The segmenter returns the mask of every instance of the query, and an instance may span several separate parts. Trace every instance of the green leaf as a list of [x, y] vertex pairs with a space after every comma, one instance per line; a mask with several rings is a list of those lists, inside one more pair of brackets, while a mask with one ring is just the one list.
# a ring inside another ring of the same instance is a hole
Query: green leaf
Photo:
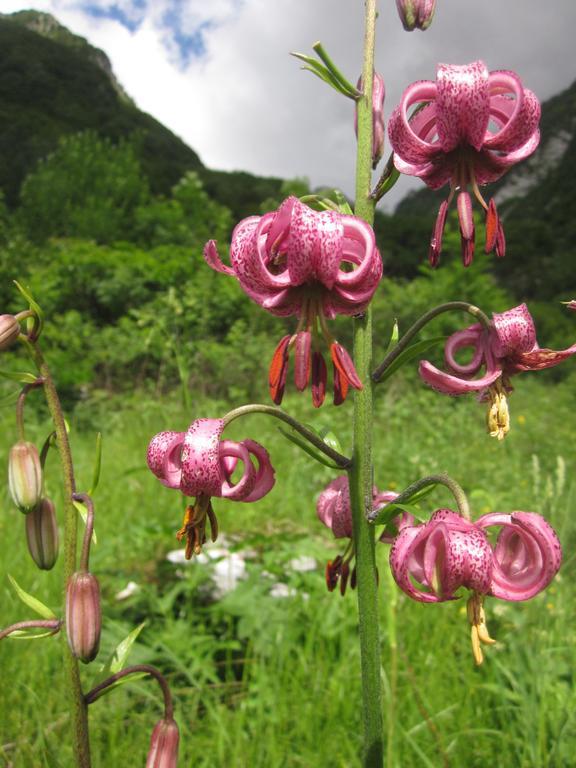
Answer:
[[434, 490], [438, 484], [431, 485], [419, 490], [412, 494], [401, 503], [389, 502], [378, 514], [373, 523], [377, 525], [386, 525], [401, 512], [405, 512], [415, 517], [419, 522], [428, 519], [428, 514], [423, 514], [421, 509], [415, 505], [424, 498], [428, 496]]
[[101, 469], [102, 447], [102, 433], [98, 431], [96, 438], [96, 452], [93, 473], [92, 484], [90, 490], [88, 491], [88, 495], [92, 496], [97, 487], [99, 482]]
[[[318, 436], [322, 439], [325, 444], [331, 448], [339, 453], [342, 453], [341, 445], [337, 437], [334, 432], [329, 429], [328, 427], [324, 427], [317, 432]], [[309, 425], [306, 426], [313, 431], [316, 431]]]
[[44, 631], [40, 633], [35, 633], [34, 629], [32, 628], [25, 630], [18, 630], [11, 633], [8, 637], [17, 640], [34, 640], [44, 638], [58, 633], [54, 630]]
[[44, 314], [41, 308], [35, 300], [29, 288], [25, 287], [17, 281], [13, 282], [22, 295], [28, 302], [32, 311], [36, 314], [38, 321], [38, 326], [36, 336], [40, 335], [44, 324]]
[[289, 440], [299, 447], [318, 462], [333, 469], [341, 469], [338, 465], [318, 449], [299, 433], [294, 430], [289, 431], [279, 426], [279, 431]]
[[302, 67], [302, 69], [313, 73], [341, 94], [350, 97], [351, 95], [350, 91], [344, 87], [342, 83], [331, 73], [329, 69], [314, 58], [310, 56], [292, 51], [291, 55], [305, 62], [306, 66]]
[[385, 354], [387, 355], [397, 344], [399, 339], [399, 327], [397, 318], [395, 318], [389, 341], [386, 350]]
[[17, 595], [21, 601], [45, 619], [56, 619], [56, 616], [51, 609], [46, 606], [42, 602], [25, 591], [21, 588], [13, 577], [8, 573], [8, 577]]
[[338, 205], [339, 209], [342, 214], [349, 215], [353, 215], [353, 211], [350, 205], [345, 197], [341, 191], [335, 188], [334, 192], [334, 196]]
[[12, 372], [10, 371], [0, 371], [0, 377], [13, 381], [21, 383], [32, 383], [36, 382], [38, 377], [34, 374], [29, 372], [17, 371]]
[[146, 620], [134, 629], [118, 644], [109, 657], [99, 673], [93, 685], [104, 680], [108, 677], [121, 671], [126, 665], [129, 655], [136, 640], [146, 624]]
[[387, 379], [401, 367], [415, 358], [419, 357], [433, 347], [445, 341], [447, 337], [443, 336], [439, 336], [422, 340], [410, 346], [401, 353], [384, 372], [378, 380], [380, 383]]
[[[83, 521], [85, 526], [87, 521], [87, 510], [85, 506], [82, 502], [76, 501], [74, 499], [73, 503], [76, 509], [80, 515]], [[92, 543], [97, 546], [97, 539], [95, 527], [94, 526], [92, 533]]]

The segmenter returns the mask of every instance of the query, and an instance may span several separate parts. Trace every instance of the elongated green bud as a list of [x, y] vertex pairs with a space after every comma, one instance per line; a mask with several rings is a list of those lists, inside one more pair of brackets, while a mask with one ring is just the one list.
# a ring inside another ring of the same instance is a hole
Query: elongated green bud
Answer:
[[24, 513], [30, 512], [40, 501], [42, 493], [42, 471], [38, 451], [34, 444], [26, 441], [20, 441], [10, 448], [9, 461], [9, 487], [12, 498], [17, 507]]
[[20, 333], [20, 324], [15, 316], [7, 314], [2, 314], [0, 317], [0, 351], [3, 351], [9, 348], [17, 339]]
[[28, 549], [36, 565], [43, 570], [50, 570], [56, 562], [59, 549], [59, 537], [54, 504], [50, 499], [44, 498], [30, 513], [26, 515], [25, 522]]
[[68, 582], [66, 600], [66, 626], [68, 643], [73, 655], [84, 663], [88, 663], [94, 660], [99, 650], [101, 627], [101, 612], [99, 583], [95, 576], [86, 572], [75, 572]]
[[179, 733], [177, 723], [171, 718], [163, 718], [156, 725], [153, 731], [151, 739], [150, 748], [147, 759], [146, 768], [176, 768], [178, 755], [179, 741]]

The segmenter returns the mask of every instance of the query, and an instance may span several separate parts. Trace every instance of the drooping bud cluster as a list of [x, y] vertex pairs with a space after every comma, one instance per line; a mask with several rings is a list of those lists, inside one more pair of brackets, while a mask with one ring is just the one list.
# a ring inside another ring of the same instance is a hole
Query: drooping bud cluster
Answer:
[[29, 513], [38, 504], [42, 496], [43, 477], [39, 455], [36, 446], [30, 442], [22, 440], [11, 447], [9, 455], [9, 490], [15, 504], [22, 513]]
[[26, 515], [25, 522], [27, 542], [29, 551], [36, 565], [43, 570], [50, 570], [57, 560], [59, 548], [59, 536], [54, 504], [50, 499], [44, 498]]
[[66, 601], [66, 626], [68, 642], [72, 654], [81, 661], [86, 664], [94, 660], [99, 650], [101, 627], [101, 615], [100, 592], [98, 580], [93, 574], [86, 572], [76, 572], [70, 579], [67, 586]]
[[173, 719], [165, 717], [156, 724], [152, 734], [149, 752], [147, 757], [146, 768], [176, 768], [179, 748], [179, 732], [177, 724]]

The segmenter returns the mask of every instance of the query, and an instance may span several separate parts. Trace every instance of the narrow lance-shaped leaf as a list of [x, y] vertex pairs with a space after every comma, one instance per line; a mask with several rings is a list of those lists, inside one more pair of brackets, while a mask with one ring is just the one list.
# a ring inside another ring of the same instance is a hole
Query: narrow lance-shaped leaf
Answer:
[[44, 323], [44, 315], [43, 311], [39, 305], [35, 300], [29, 288], [25, 287], [17, 281], [13, 281], [15, 285], [24, 298], [28, 301], [31, 310], [36, 314], [38, 326], [37, 331], [37, 336], [41, 333]]
[[13, 577], [8, 573], [8, 577], [16, 593], [20, 600], [38, 614], [46, 619], [56, 619], [56, 616], [52, 610], [39, 600], [22, 589]]
[[[337, 470], [340, 467], [326, 455], [312, 444], [304, 437], [299, 433], [293, 430], [288, 431], [279, 426], [279, 430], [285, 437], [296, 445], [317, 461], [324, 465]], [[329, 442], [319, 435], [318, 435], [329, 447], [333, 447]], [[316, 430], [307, 425], [309, 429], [317, 434]]]
[[37, 376], [33, 373], [22, 371], [0, 371], [0, 377], [13, 381], [26, 384], [29, 383], [35, 383], [37, 380]]
[[421, 356], [431, 348], [445, 342], [447, 337], [441, 336], [422, 340], [410, 346], [401, 353], [384, 372], [377, 381], [383, 382], [404, 365], [416, 358]]
[[102, 433], [98, 431], [96, 438], [96, 450], [93, 473], [92, 484], [90, 489], [87, 495], [92, 496], [98, 485], [100, 477], [102, 452]]

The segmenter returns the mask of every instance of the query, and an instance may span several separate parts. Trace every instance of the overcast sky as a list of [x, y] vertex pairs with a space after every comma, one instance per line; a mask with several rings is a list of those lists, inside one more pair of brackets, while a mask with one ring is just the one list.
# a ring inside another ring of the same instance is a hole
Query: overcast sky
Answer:
[[[284, 177], [307, 176], [313, 185], [328, 184], [352, 193], [355, 145], [352, 123], [353, 104], [307, 72], [300, 72], [298, 62], [287, 54], [290, 50], [311, 53], [311, 44], [320, 39], [342, 70], [354, 82], [361, 68], [362, 0], [0, 0], [0, 11], [7, 13], [29, 8], [50, 12], [70, 29], [107, 52], [117, 77], [138, 106], [156, 117], [194, 148], [208, 167], [227, 170], [237, 169]], [[427, 32], [404, 32], [398, 19], [394, 0], [380, 0], [376, 65], [387, 80], [386, 115], [394, 108], [404, 87], [416, 79], [434, 79], [437, 61], [461, 64], [483, 57], [490, 69], [513, 69], [542, 100], [560, 91], [576, 80], [574, 41], [576, 26], [576, 0], [438, 0], [435, 20]], [[407, 179], [397, 185], [395, 199], [407, 190]]]

